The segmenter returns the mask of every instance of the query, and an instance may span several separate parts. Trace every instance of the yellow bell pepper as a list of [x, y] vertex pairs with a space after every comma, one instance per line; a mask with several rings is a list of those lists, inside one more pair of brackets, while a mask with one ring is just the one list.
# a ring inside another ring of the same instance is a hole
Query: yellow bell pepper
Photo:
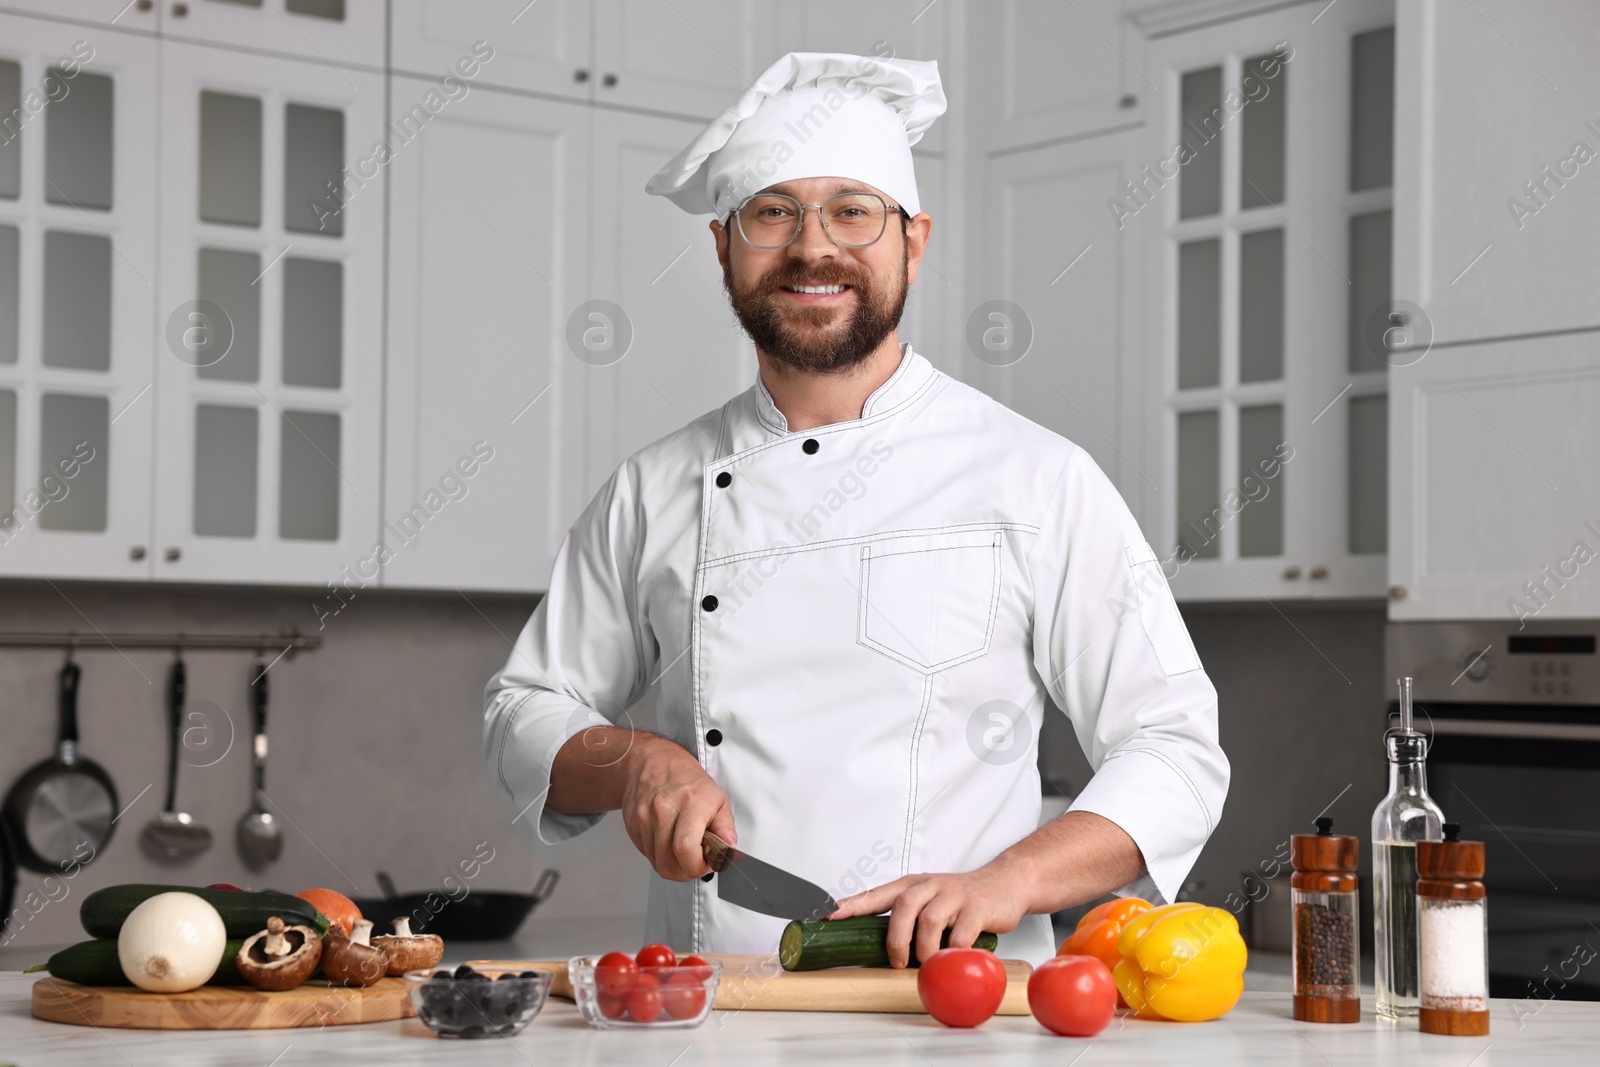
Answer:
[[1133, 917], [1123, 928], [1116, 945], [1123, 958], [1113, 969], [1113, 978], [1121, 996], [1141, 1017], [1182, 1021], [1204, 1021], [1217, 1018], [1231, 1010], [1242, 994], [1247, 951], [1234, 917], [1228, 911], [1191, 901], [1158, 907]]

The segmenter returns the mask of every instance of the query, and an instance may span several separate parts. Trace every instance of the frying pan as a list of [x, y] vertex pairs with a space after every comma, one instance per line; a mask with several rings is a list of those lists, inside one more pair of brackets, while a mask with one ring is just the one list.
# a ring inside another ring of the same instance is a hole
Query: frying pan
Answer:
[[436, 934], [446, 940], [492, 941], [510, 939], [533, 909], [549, 896], [559, 879], [559, 872], [548, 867], [540, 876], [531, 894], [471, 889], [466, 896], [451, 901], [441, 889], [428, 893], [397, 894], [387, 873], [379, 872], [378, 880], [386, 895], [383, 900], [359, 899], [353, 901], [365, 917], [374, 922], [373, 936], [392, 932], [391, 918], [400, 915], [411, 915], [411, 932]]
[[[82, 670], [70, 659], [62, 668], [59, 681], [59, 737], [56, 757], [36, 763], [11, 787], [4, 805], [4, 814], [20, 865], [36, 872], [58, 871], [73, 863], [87, 863], [102, 852], [114, 830], [114, 817], [118, 807], [115, 787], [102, 767], [78, 753], [77, 695]], [[85, 843], [94, 850], [87, 858], [82, 854]]]

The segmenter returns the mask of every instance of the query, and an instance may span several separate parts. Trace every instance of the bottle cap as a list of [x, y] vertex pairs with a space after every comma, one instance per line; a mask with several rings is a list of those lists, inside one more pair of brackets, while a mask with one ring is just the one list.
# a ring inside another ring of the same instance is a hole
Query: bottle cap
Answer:
[[1483, 842], [1459, 840], [1460, 824], [1446, 822], [1443, 827], [1444, 841], [1422, 841], [1417, 844], [1418, 875], [1420, 879], [1454, 881], [1482, 879], [1486, 870], [1486, 856]]
[[1291, 836], [1291, 862], [1296, 872], [1316, 871], [1342, 873], [1355, 871], [1358, 865], [1359, 841], [1356, 836], [1332, 834], [1333, 819], [1326, 817], [1316, 819], [1317, 834], [1297, 834]]

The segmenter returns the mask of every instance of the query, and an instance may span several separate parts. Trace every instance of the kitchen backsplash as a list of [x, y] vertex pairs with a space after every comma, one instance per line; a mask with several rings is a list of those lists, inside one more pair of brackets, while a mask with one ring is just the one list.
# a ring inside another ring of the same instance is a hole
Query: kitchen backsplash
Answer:
[[[5, 583], [0, 589], [5, 630], [261, 633], [292, 624], [325, 638], [324, 648], [280, 660], [270, 671], [268, 797], [287, 822], [283, 856], [263, 872], [246, 869], [235, 846], [235, 826], [249, 805], [249, 652], [186, 651], [190, 705], [211, 720], [194, 719], [179, 773], [178, 805], [211, 827], [215, 843], [207, 853], [174, 867], [146, 858], [138, 833], [161, 806], [166, 770], [166, 697], [170, 650], [79, 649], [81, 749], [110, 773], [126, 810], [105, 850], [71, 879], [45, 885], [43, 876], [23, 871], [18, 901], [35, 891], [43, 907], [0, 937], [6, 948], [67, 943], [80, 937], [76, 908], [87, 891], [116, 882], [229, 883], [294, 891], [319, 884], [357, 896], [380, 896], [373, 872], [387, 870], [403, 892], [442, 889], [459, 862], [492, 853], [469, 887], [528, 892], [544, 866], [561, 870], [561, 884], [521, 932], [569, 917], [643, 915], [648, 869], [614, 816], [574, 840], [553, 847], [537, 843], [483, 767], [479, 730], [483, 689], [537, 602], [535, 597], [366, 591], [318, 631], [313, 590], [134, 588], [79, 584]], [[1360, 835], [1383, 784], [1378, 725], [1388, 683], [1382, 676], [1383, 608], [1351, 609], [1187, 609], [1185, 617], [1221, 699], [1221, 737], [1233, 768], [1232, 786], [1219, 825], [1191, 876], [1197, 898], [1220, 904], [1260, 894], [1242, 880], [1328, 805], [1340, 828]], [[0, 650], [0, 778], [5, 788], [54, 749], [60, 651], [6, 648]], [[1046, 737], [1046, 767], [1078, 788], [1087, 770], [1068, 729], [1055, 728]]]

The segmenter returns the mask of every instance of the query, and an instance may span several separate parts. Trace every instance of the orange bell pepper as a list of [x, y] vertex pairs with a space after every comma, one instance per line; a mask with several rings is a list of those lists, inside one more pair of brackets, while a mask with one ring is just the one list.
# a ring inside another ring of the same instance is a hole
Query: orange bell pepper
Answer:
[[[1124, 958], [1117, 946], [1118, 938], [1125, 925], [1137, 915], [1151, 910], [1152, 905], [1145, 900], [1129, 897], [1112, 900], [1093, 908], [1080, 919], [1073, 933], [1061, 943], [1057, 955], [1087, 955], [1099, 959], [1110, 969], [1114, 969]], [[1130, 1007], [1119, 991], [1119, 1007]]]

